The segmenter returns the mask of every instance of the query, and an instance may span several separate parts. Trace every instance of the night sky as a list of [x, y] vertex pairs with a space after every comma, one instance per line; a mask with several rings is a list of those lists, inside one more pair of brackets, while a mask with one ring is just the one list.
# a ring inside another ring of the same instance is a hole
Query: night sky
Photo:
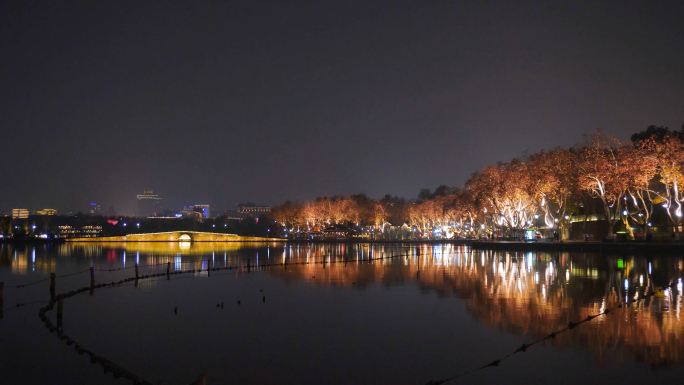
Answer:
[[0, 3], [0, 144], [0, 214], [9, 214], [12, 208], [82, 210], [92, 201], [123, 214], [134, 214], [135, 195], [151, 189], [163, 197], [166, 209], [205, 203], [215, 209], [233, 209], [238, 201], [275, 205], [289, 199], [312, 199], [317, 196], [362, 193], [377, 199], [388, 193], [413, 199], [421, 189], [445, 184], [460, 187], [472, 173], [498, 161], [506, 161], [525, 152], [573, 145], [598, 127], [623, 140], [652, 124], [680, 129], [684, 121], [684, 4], [676, 1], [611, 2], [597, 1], [326, 1], [113, 1], [69, 2], [7, 1]]

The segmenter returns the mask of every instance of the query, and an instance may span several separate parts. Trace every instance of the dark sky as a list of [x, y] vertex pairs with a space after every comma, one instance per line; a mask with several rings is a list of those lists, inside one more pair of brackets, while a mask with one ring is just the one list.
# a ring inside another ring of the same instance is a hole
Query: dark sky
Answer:
[[150, 188], [164, 197], [167, 208], [208, 202], [215, 209], [232, 209], [238, 201], [275, 204], [291, 199], [363, 192], [377, 199], [387, 193], [412, 198], [423, 188], [463, 184], [473, 172], [497, 161], [506, 161], [524, 152], [573, 145], [597, 127], [623, 140], [652, 124], [678, 129], [684, 124], [684, 7], [680, 1], [568, 1], [325, 1], [147, 1], [3, 2], [0, 6], [0, 141], [3, 161], [0, 166], [0, 215], [14, 208], [78, 210], [95, 201], [124, 213], [134, 213], [135, 195]]

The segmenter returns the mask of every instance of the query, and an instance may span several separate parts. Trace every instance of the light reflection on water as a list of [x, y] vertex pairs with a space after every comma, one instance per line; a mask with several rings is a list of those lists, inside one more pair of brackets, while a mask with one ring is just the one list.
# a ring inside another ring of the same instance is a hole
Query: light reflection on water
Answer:
[[[577, 348], [590, 353], [600, 363], [644, 362], [653, 367], [680, 367], [684, 362], [684, 324], [680, 317], [682, 302], [683, 257], [667, 256], [648, 257], [559, 252], [550, 253], [474, 251], [464, 246], [451, 245], [351, 244], [278, 244], [196, 243], [183, 245], [176, 243], [115, 243], [111, 244], [70, 244], [16, 247], [0, 244], [0, 278], [9, 284], [20, 284], [40, 279], [54, 271], [64, 274], [92, 266], [102, 270], [133, 267], [138, 262], [143, 274], [165, 272], [169, 263], [172, 270], [201, 269], [194, 277], [207, 278], [206, 268], [240, 266], [236, 274], [257, 274], [290, 284], [305, 284], [314, 289], [329, 286], [363, 291], [373, 286], [396, 287], [415, 285], [424, 293], [434, 293], [439, 298], [463, 301], [468, 312], [480, 323], [529, 341], [542, 337], [567, 325], [603, 311], [629, 299], [640, 301], [619, 311], [600, 317], [553, 340], [552, 345]], [[153, 281], [143, 281], [139, 289], [164, 296], [165, 289]], [[125, 270], [111, 278], [130, 276], [133, 270]], [[656, 290], [657, 296], [644, 299], [644, 294]], [[674, 288], [658, 291], [673, 282], [677, 284]], [[97, 279], [108, 279], [104, 272]]]

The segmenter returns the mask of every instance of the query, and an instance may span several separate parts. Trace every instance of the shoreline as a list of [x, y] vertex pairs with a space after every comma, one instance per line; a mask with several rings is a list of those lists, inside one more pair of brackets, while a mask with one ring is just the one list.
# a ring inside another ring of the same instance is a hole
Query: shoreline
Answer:
[[633, 253], [669, 252], [684, 254], [684, 242], [647, 242], [643, 241], [621, 242], [595, 242], [573, 241], [542, 242], [510, 241], [487, 241], [458, 239], [452, 240], [448, 239], [436, 240], [362, 240], [350, 239], [348, 240], [288, 240], [287, 243], [355, 243], [388, 244], [396, 243], [411, 244], [451, 244], [468, 246], [475, 250], [531, 251], [563, 251], [586, 252], [610, 252]]
[[[427, 244], [435, 245], [442, 244], [450, 244], [470, 247], [474, 250], [529, 251], [527, 252], [544, 251], [605, 252], [633, 253], [640, 254], [658, 252], [684, 254], [684, 242], [648, 242], [642, 241], [620, 242], [595, 242], [573, 241], [541, 242], [509, 241], [490, 241], [459, 239], [417, 240], [380, 240], [358, 239], [306, 240], [276, 239], [272, 238], [256, 239], [258, 237], [246, 237], [246, 240], [216, 241], [205, 241], [193, 240], [192, 243], [251, 243], [272, 242], [296, 244]], [[43, 239], [0, 239], [0, 244], [4, 243], [22, 245], [40, 245], [68, 243], [109, 243], [113, 241], [107, 237], [99, 237], [97, 238]], [[157, 241], [123, 240], [119, 243], [138, 242], [158, 243], [167, 241]]]

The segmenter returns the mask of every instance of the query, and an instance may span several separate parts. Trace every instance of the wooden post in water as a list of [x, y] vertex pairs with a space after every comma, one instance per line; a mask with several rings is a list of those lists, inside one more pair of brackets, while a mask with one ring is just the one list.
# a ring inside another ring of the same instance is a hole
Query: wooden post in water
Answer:
[[3, 301], [4, 303], [3, 296], [4, 282], [0, 282], [0, 319], [4, 318], [3, 317]]
[[210, 265], [209, 261], [207, 259], [207, 269], [208, 277], [210, 277], [211, 268]]
[[58, 298], [57, 320], [57, 326], [60, 330], [62, 328], [63, 310], [63, 294], [60, 294]]
[[138, 287], [139, 271], [138, 263], [136, 263], [135, 266], [135, 288], [137, 288]]
[[170, 280], [170, 262], [167, 262], [167, 280]]
[[51, 275], [50, 292], [51, 298], [54, 297], [55, 293], [56, 280], [56, 276], [54, 272], [52, 272]]
[[89, 295], [92, 296], [93, 296], [94, 292], [94, 267], [91, 266], [90, 269], [90, 279], [91, 277], [90, 286]]

